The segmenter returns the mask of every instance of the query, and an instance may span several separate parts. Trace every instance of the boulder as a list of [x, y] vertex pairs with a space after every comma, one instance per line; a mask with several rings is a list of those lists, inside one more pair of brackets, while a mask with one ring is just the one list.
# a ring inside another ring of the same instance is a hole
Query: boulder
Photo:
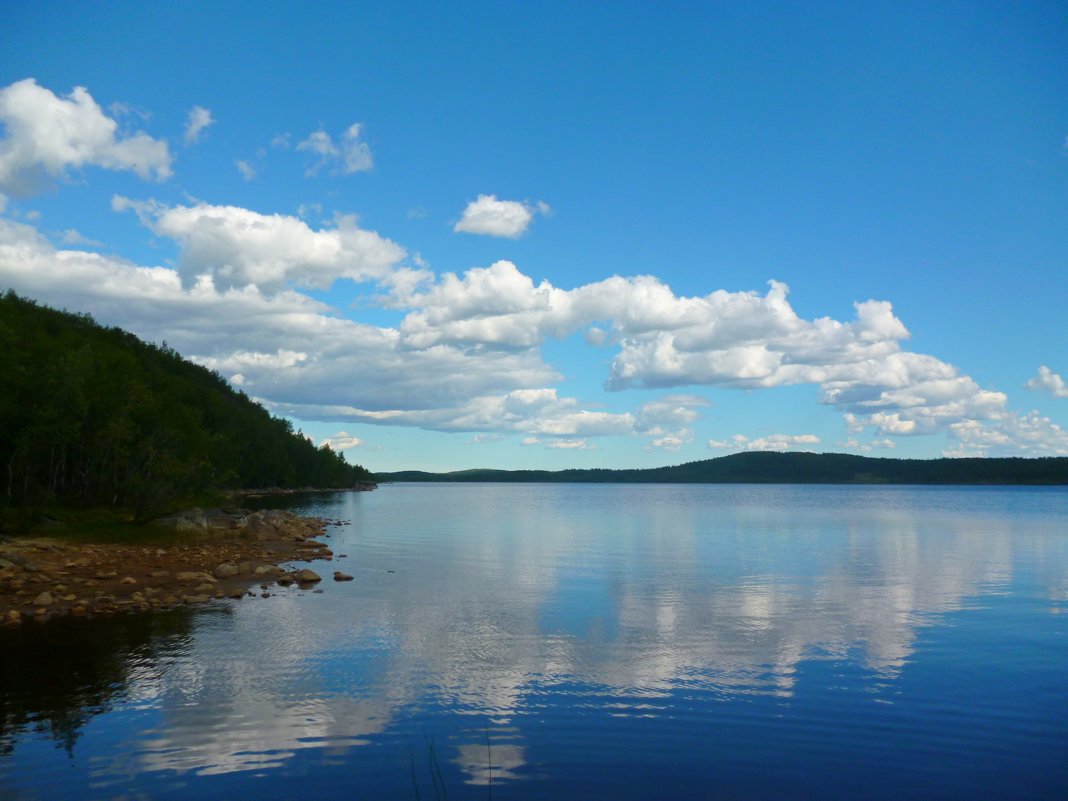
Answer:
[[52, 605], [54, 601], [52, 594], [46, 591], [39, 594], [33, 601], [33, 605], [37, 607], [46, 607]]
[[284, 574], [284, 570], [276, 565], [261, 565], [255, 569], [254, 574], [258, 577], [262, 577], [275, 578]]
[[240, 571], [237, 565], [228, 563], [224, 563], [217, 566], [213, 572], [215, 576], [220, 579], [228, 578], [239, 574]]
[[208, 573], [192, 571], [184, 571], [176, 574], [175, 579], [180, 582], [192, 582], [196, 581], [203, 582], [215, 583], [216, 579]]
[[340, 571], [334, 571], [333, 576], [334, 580], [339, 582], [346, 581], [353, 581], [353, 576], [344, 573]]
[[318, 582], [322, 580], [320, 576], [312, 570], [305, 568], [297, 572], [297, 580], [302, 583], [311, 583]]

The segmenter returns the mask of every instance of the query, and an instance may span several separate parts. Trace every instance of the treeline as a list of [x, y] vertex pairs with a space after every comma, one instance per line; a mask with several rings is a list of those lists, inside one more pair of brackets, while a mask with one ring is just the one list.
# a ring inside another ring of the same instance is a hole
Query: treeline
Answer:
[[170, 503], [219, 490], [270, 487], [346, 487], [375, 478], [366, 468], [347, 464], [343, 456], [298, 434], [289, 421], [275, 418], [214, 372], [186, 361], [166, 345], [148, 344], [122, 329], [100, 327], [89, 316], [53, 310], [9, 292], [0, 297], [0, 505], [7, 507], [47, 506], [122, 507], [141, 515], [163, 509]]
[[642, 469], [573, 469], [558, 471], [524, 470], [469, 470], [437, 474], [418, 471], [407, 471], [379, 474], [382, 481], [609, 483], [813, 483], [846, 484], [947, 484], [1068, 485], [1068, 457], [1026, 458], [946, 458], [925, 460], [911, 459], [874, 458], [843, 454], [746, 452], [669, 467]]

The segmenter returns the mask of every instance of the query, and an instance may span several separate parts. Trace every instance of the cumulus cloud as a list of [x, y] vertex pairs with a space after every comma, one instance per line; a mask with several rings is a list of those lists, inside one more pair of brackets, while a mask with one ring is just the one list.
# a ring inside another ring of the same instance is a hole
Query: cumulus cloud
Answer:
[[326, 445], [335, 451], [343, 451], [358, 448], [364, 444], [360, 438], [351, 435], [345, 431], [340, 431], [320, 441], [319, 447]]
[[235, 160], [235, 166], [245, 181], [252, 181], [257, 175], [257, 169], [247, 161], [243, 160]]
[[[1006, 415], [1007, 396], [987, 390], [946, 362], [901, 347], [910, 334], [886, 301], [869, 300], [855, 304], [855, 319], [843, 322], [827, 318], [804, 320], [791, 309], [786, 285], [772, 280], [766, 293], [716, 291], [702, 297], [681, 297], [653, 276], [617, 277], [563, 291], [545, 281], [536, 284], [511, 263], [503, 260], [485, 268], [475, 268], [459, 276], [447, 272], [431, 289], [409, 299], [412, 309], [399, 326], [405, 342], [422, 348], [436, 344], [522, 350], [582, 330], [603, 332], [594, 339], [618, 344], [605, 385], [612, 390], [714, 386], [749, 389], [808, 384], [820, 388], [820, 401], [845, 413], [854, 432], [869, 428], [878, 436], [929, 435], [966, 420], [995, 421]], [[609, 323], [610, 335], [598, 326]]]
[[[373, 157], [369, 146], [361, 140], [362, 123], [354, 123], [344, 131], [339, 141], [335, 143], [331, 136], [321, 129], [312, 133], [304, 140], [297, 144], [296, 149], [314, 154], [319, 159], [306, 169], [306, 176], [314, 176], [326, 165], [331, 164], [335, 173], [346, 175], [369, 171], [373, 168]], [[275, 145], [288, 147], [288, 139], [285, 144]]]
[[187, 147], [200, 141], [203, 133], [208, 127], [215, 123], [210, 110], [198, 105], [192, 108], [188, 113], [186, 125], [184, 133], [184, 142]]
[[[806, 384], [818, 389], [818, 399], [843, 413], [850, 438], [876, 446], [892, 437], [945, 433], [953, 441], [949, 453], [1068, 453], [1064, 432], [1046, 418], [1009, 411], [1005, 394], [986, 390], [947, 362], [902, 348], [909, 333], [887, 302], [858, 302], [853, 320], [803, 319], [790, 307], [786, 285], [771, 281], [766, 293], [717, 291], [698, 297], [679, 296], [654, 276], [613, 277], [567, 290], [533, 281], [510, 262], [438, 276], [405, 266], [402, 248], [344, 217], [318, 229], [295, 217], [206, 204], [174, 207], [116, 197], [115, 209], [133, 209], [156, 235], [173, 239], [180, 247], [177, 269], [138, 266], [83, 250], [57, 250], [31, 227], [6, 219], [0, 226], [0, 282], [54, 305], [83, 309], [156, 340], [162, 338], [284, 413], [307, 419], [414, 426], [437, 430], [510, 434], [547, 444], [614, 435], [642, 436], [650, 449], [677, 450], [693, 441], [695, 424], [708, 402], [680, 389], [703, 386], [754, 389]], [[563, 378], [542, 359], [541, 344], [595, 328], [604, 332], [604, 346], [616, 348], [605, 378], [612, 391], [665, 388], [673, 390], [630, 411], [612, 411], [559, 395], [554, 385]], [[379, 300], [404, 312], [399, 324], [378, 327], [349, 320], [294, 289], [301, 286], [326, 287], [339, 278], [370, 282], [388, 291]], [[820, 444], [811, 433], [708, 441], [712, 448], [784, 450]]]
[[105, 246], [100, 242], [89, 238], [83, 235], [74, 228], [63, 231], [60, 237], [60, 242], [65, 245], [99, 248]]
[[693, 395], [678, 394], [665, 396], [646, 403], [639, 407], [636, 417], [635, 431], [649, 438], [646, 448], [650, 450], [678, 451], [693, 440], [694, 432], [689, 426], [700, 418], [701, 414], [697, 409], [710, 405], [706, 399]]
[[966, 419], [949, 425], [949, 434], [956, 442], [956, 446], [947, 449], [943, 455], [954, 457], [1005, 455], [1047, 455], [1068, 456], [1068, 432], [1035, 410], [1027, 414], [1003, 413], [990, 420]]
[[[424, 425], [449, 430], [463, 429], [459, 419], [487, 403], [473, 400], [526, 387], [537, 388], [560, 379], [535, 353], [470, 353], [446, 345], [416, 352], [402, 345], [396, 331], [337, 317], [329, 307], [291, 289], [268, 294], [251, 285], [220, 288], [206, 275], [187, 288], [176, 271], [165, 267], [144, 267], [100, 254], [77, 250], [58, 250], [30, 226], [0, 218], [0, 284], [53, 305], [87, 311], [106, 323], [122, 326], [153, 342], [164, 338], [185, 355], [231, 378], [240, 374], [242, 388], [276, 408], [307, 419]], [[558, 420], [546, 426], [566, 431], [583, 429], [581, 410], [562, 402], [561, 411], [575, 415], [575, 421]], [[493, 430], [487, 419], [481, 430]]]
[[817, 445], [821, 442], [820, 438], [812, 434], [791, 435], [783, 434], [774, 434], [754, 439], [750, 439], [742, 434], [736, 434], [729, 440], [720, 440], [710, 439], [707, 444], [710, 449], [727, 449], [751, 451], [785, 451], [806, 446]]
[[480, 194], [476, 200], [469, 203], [464, 210], [460, 220], [454, 225], [453, 232], [459, 232], [516, 239], [525, 232], [533, 220], [535, 214], [548, 215], [551, 210], [548, 204], [540, 201], [535, 204], [516, 201], [500, 200], [494, 195], [486, 195]]
[[45, 187], [49, 179], [63, 179], [71, 169], [95, 166], [112, 170], [129, 170], [144, 179], [163, 180], [171, 176], [171, 157], [166, 141], [155, 139], [141, 132], [125, 135], [119, 132], [117, 121], [106, 115], [84, 87], [75, 87], [67, 97], [59, 97], [29, 78], [0, 89], [0, 121], [7, 132], [0, 142], [0, 192], [17, 197], [27, 196]]
[[1048, 367], [1043, 365], [1039, 367], [1037, 375], [1027, 382], [1026, 387], [1033, 390], [1047, 393], [1056, 398], [1068, 398], [1068, 388], [1060, 375], [1051, 371]]
[[[112, 205], [118, 211], [133, 209], [155, 234], [173, 239], [180, 244], [179, 271], [186, 286], [192, 286], [203, 276], [210, 276], [215, 286], [221, 289], [253, 285], [264, 291], [275, 291], [290, 285], [327, 288], [338, 278], [389, 283], [405, 254], [404, 248], [372, 231], [360, 229], [353, 217], [337, 217], [334, 226], [315, 230], [299, 218], [280, 214], [265, 215], [240, 207], [203, 204], [171, 207], [116, 196]], [[406, 281], [412, 277], [402, 270], [400, 274]]]

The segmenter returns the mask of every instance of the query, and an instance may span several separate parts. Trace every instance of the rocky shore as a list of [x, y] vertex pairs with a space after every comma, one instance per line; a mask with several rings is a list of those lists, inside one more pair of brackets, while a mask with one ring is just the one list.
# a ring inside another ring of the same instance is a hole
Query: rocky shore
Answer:
[[[331, 559], [335, 554], [319, 539], [334, 521], [301, 517], [285, 511], [207, 510], [193, 509], [153, 522], [159, 534], [151, 543], [126, 544], [73, 542], [68, 539], [39, 537], [0, 542], [0, 624], [19, 626], [28, 619], [45, 620], [57, 615], [88, 616], [161, 610], [181, 605], [204, 604], [216, 599], [269, 595], [272, 584], [314, 586], [322, 577], [309, 568], [285, 569], [283, 563]], [[333, 580], [348, 581], [353, 577], [334, 570]]]

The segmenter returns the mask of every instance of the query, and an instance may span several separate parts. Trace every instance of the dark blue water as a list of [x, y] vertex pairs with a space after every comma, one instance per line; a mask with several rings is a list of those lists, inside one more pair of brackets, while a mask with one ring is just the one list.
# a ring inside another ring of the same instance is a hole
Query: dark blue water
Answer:
[[401, 799], [1068, 798], [1068, 493], [1065, 489], [566, 485], [390, 485], [375, 492], [318, 496], [298, 510], [352, 522], [331, 530], [331, 546], [353, 583], [324, 582], [322, 593], [280, 588], [274, 595], [163, 615], [55, 623], [0, 633], [6, 680], [0, 688], [0, 799], [249, 799], [292, 798]]

